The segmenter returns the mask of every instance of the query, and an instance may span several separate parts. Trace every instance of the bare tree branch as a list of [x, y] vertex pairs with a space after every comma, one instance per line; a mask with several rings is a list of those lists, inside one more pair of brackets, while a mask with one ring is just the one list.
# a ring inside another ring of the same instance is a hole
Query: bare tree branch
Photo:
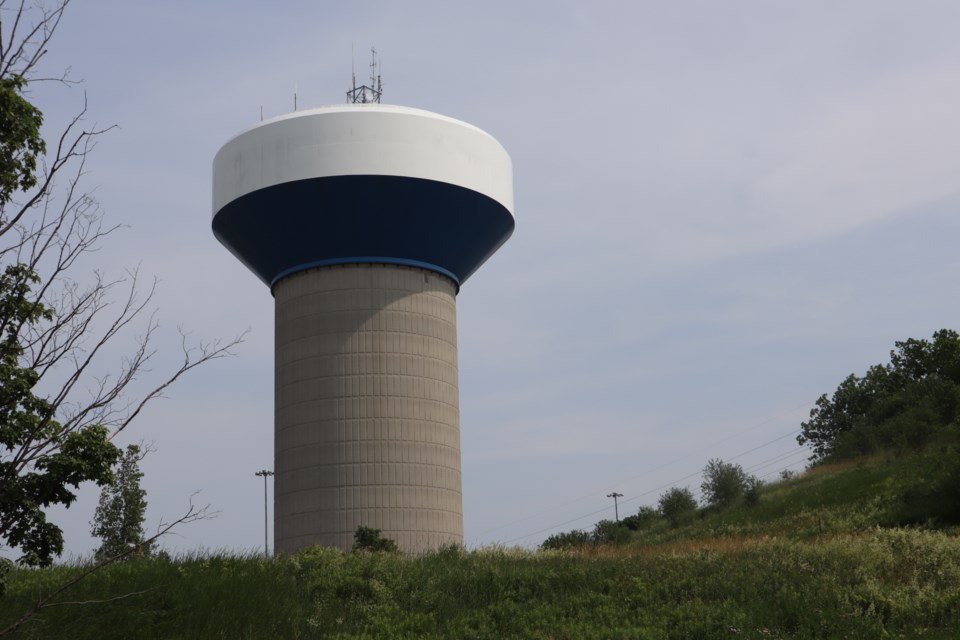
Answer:
[[[152, 588], [127, 593], [109, 598], [97, 600], [75, 601], [65, 601], [49, 603], [44, 608], [49, 608], [59, 606], [78, 606], [94, 604], [101, 604], [113, 602], [145, 594], [161, 588], [157, 586]], [[1, 631], [0, 635], [4, 635]]]
[[26, 27], [28, 31], [24, 34], [18, 34], [21, 22], [29, 13], [25, 0], [21, 0], [15, 12], [14, 24], [5, 40], [2, 36], [2, 12], [7, 2], [0, 2], [0, 77], [16, 75], [29, 79], [34, 69], [46, 52], [46, 47], [60, 22], [63, 12], [71, 0], [61, 0], [51, 9], [39, 4], [34, 7], [40, 15], [33, 25]]
[[[125, 430], [150, 402], [162, 396], [173, 383], [201, 364], [233, 354], [233, 348], [245, 340], [246, 331], [231, 340], [191, 341], [180, 327], [182, 360], [152, 379], [147, 375], [158, 354], [159, 317], [153, 305], [157, 282], [144, 283], [136, 268], [116, 278], [97, 271], [77, 277], [81, 260], [98, 250], [100, 242], [122, 226], [105, 224], [94, 192], [84, 186], [88, 157], [102, 136], [114, 127], [87, 126], [87, 99], [84, 93], [82, 107], [41, 144], [34, 140], [29, 160], [10, 194], [0, 201], [0, 277], [13, 273], [4, 283], [27, 292], [22, 299], [6, 298], [7, 290], [0, 291], [0, 301], [11, 301], [11, 312], [0, 316], [0, 346], [9, 345], [5, 370], [14, 372], [18, 384], [0, 387], [0, 391], [16, 390], [5, 395], [1, 409], [16, 431], [3, 424], [4, 441], [0, 443], [0, 482], [14, 482], [27, 474], [40, 474], [66, 441], [92, 427], [102, 428], [111, 440]], [[44, 72], [41, 62], [70, 0], [0, 0], [0, 79], [24, 94], [32, 81], [53, 80], [68, 83], [69, 68], [60, 75]], [[105, 362], [117, 343], [134, 333], [126, 356], [119, 362]], [[0, 540], [8, 539], [14, 515], [0, 522]], [[44, 562], [60, 551], [62, 540], [44, 547]], [[68, 504], [75, 496], [65, 489], [52, 500]], [[41, 515], [48, 502], [27, 500]], [[0, 514], [3, 518], [25, 505], [22, 500]], [[108, 463], [102, 463], [102, 475], [109, 472]]]

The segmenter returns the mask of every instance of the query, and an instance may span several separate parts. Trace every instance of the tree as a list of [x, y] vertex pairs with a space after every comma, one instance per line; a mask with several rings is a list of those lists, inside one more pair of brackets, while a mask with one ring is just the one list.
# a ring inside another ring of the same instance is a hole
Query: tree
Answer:
[[150, 544], [145, 543], [143, 525], [146, 513], [146, 492], [140, 485], [143, 475], [138, 466], [149, 450], [136, 445], [129, 445], [120, 461], [112, 482], [102, 488], [99, 504], [95, 512], [91, 533], [103, 541], [95, 554], [97, 558], [106, 558], [118, 556], [127, 549], [135, 548], [137, 556], [148, 556], [151, 552]]
[[685, 487], [683, 488], [673, 487], [660, 496], [658, 502], [659, 510], [672, 526], [676, 527], [683, 523], [697, 509], [697, 502], [689, 488]]
[[398, 550], [394, 540], [382, 537], [379, 529], [372, 528], [361, 525], [355, 531], [352, 551], [393, 552]]
[[890, 352], [890, 363], [871, 366], [863, 377], [852, 374], [842, 381], [832, 396], [822, 395], [811, 411], [809, 420], [802, 423], [798, 443], [812, 447], [811, 460], [815, 464], [834, 459], [842, 459], [886, 449], [921, 448], [960, 420], [960, 335], [954, 330], [943, 329], [934, 333], [931, 340], [911, 339], [895, 342], [895, 349]]
[[32, 188], [36, 183], [35, 173], [37, 157], [45, 152], [46, 146], [40, 134], [42, 114], [21, 95], [26, 83], [22, 76], [14, 75], [0, 80], [0, 129], [3, 133], [0, 139], [0, 206], [6, 205], [14, 193]]
[[[44, 566], [63, 550], [62, 530], [45, 517], [50, 505], [71, 505], [82, 482], [108, 483], [121, 452], [111, 441], [129, 426], [146, 405], [192, 368], [225, 355], [244, 337], [190, 346], [182, 331], [183, 364], [136, 395], [130, 383], [142, 376], [156, 353], [153, 343], [159, 325], [150, 305], [156, 283], [142, 291], [136, 269], [113, 279], [82, 264], [118, 226], [105, 226], [97, 201], [81, 187], [86, 158], [106, 129], [84, 128], [87, 101], [56, 135], [41, 138], [42, 111], [26, 98], [30, 83], [54, 82], [68, 90], [72, 82], [66, 75], [42, 77], [38, 68], [69, 1], [8, 4], [0, 2], [0, 275], [0, 542], [21, 551], [21, 562]], [[104, 355], [139, 325], [140, 336], [133, 336], [130, 352], [119, 367], [104, 363]]]
[[750, 479], [739, 464], [726, 463], [719, 459], [710, 459], [703, 471], [703, 480], [701, 484], [701, 492], [709, 505], [723, 508], [731, 506], [746, 492], [750, 483]]

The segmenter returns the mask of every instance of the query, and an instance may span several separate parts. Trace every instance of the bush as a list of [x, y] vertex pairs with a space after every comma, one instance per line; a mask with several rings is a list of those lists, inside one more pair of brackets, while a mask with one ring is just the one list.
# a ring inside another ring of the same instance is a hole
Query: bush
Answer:
[[891, 515], [887, 524], [901, 525], [928, 524], [943, 526], [956, 525], [960, 524], [960, 450], [951, 446], [922, 454], [919, 460], [917, 475], [901, 493], [898, 506]]
[[596, 545], [605, 544], [613, 544], [617, 545], [629, 542], [631, 538], [630, 531], [623, 523], [607, 520], [602, 520], [596, 523], [592, 536], [592, 540]]
[[352, 551], [394, 552], [398, 551], [395, 541], [380, 536], [380, 530], [360, 525], [355, 532]]
[[785, 469], [780, 472], [779, 476], [781, 481], [788, 481], [793, 480], [799, 477], [799, 474], [793, 470]]
[[631, 531], [643, 530], [650, 527], [662, 518], [660, 511], [654, 507], [646, 506], [641, 506], [637, 514], [626, 517], [620, 522]]
[[6, 580], [12, 566], [12, 562], [5, 558], [0, 558], [0, 598], [4, 595], [6, 584]]
[[581, 547], [591, 542], [591, 537], [587, 532], [580, 530], [573, 530], [568, 532], [555, 534], [548, 537], [538, 548], [542, 550], [562, 550]]
[[764, 484], [762, 481], [754, 476], [749, 476], [747, 480], [747, 486], [744, 495], [744, 501], [747, 506], [751, 507], [757, 505], [760, 500], [760, 491]]
[[659, 509], [663, 516], [670, 522], [672, 526], [676, 527], [689, 518], [689, 516], [697, 509], [697, 502], [689, 488], [679, 488], [675, 487], [662, 494], [658, 501]]
[[719, 459], [710, 459], [703, 471], [703, 481], [701, 485], [702, 492], [709, 505], [723, 508], [731, 506], [748, 490], [748, 476], [739, 464], [726, 463]]

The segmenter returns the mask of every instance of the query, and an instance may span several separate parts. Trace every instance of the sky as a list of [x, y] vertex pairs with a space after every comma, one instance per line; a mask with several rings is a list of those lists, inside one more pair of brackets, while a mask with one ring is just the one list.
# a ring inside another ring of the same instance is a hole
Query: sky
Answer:
[[[272, 466], [273, 312], [269, 291], [213, 238], [211, 231], [211, 159], [224, 142], [261, 119], [301, 108], [345, 102], [353, 58], [362, 79], [374, 45], [382, 62], [384, 102], [427, 109], [474, 124], [499, 139], [513, 159], [516, 229], [510, 240], [467, 282], [457, 298], [465, 533], [466, 546], [535, 546], [551, 533], [586, 527], [615, 514], [608, 493], [621, 492], [620, 516], [652, 504], [671, 485], [699, 490], [699, 472], [711, 457], [739, 463], [748, 471], [774, 481], [783, 469], [803, 469], [808, 454], [794, 438], [816, 399], [847, 376], [887, 360], [896, 340], [927, 337], [960, 321], [960, 168], [960, 4], [949, 0], [579, 2], [248, 2], [243, 0], [149, 3], [91, 0], [70, 4], [44, 62], [49, 71], [70, 67], [78, 87], [43, 86], [33, 94], [51, 130], [88, 100], [88, 124], [115, 125], [89, 158], [86, 180], [110, 223], [125, 225], [73, 272], [79, 280], [96, 270], [119, 275], [132, 266], [160, 282], [154, 301], [161, 325], [151, 377], [177, 366], [179, 325], [196, 340], [226, 339], [250, 329], [235, 357], [210, 363], [186, 378], [140, 416], [120, 443], [149, 442], [156, 449], [143, 462], [149, 530], [182, 514], [191, 499], [219, 512], [216, 518], [185, 525], [162, 543], [170, 551], [256, 552], [263, 544], [263, 481], [253, 473]], [[77, 503], [50, 516], [65, 529], [67, 558], [87, 555], [98, 544], [88, 533], [99, 490], [84, 486]], [[132, 345], [118, 342], [105, 371]]]

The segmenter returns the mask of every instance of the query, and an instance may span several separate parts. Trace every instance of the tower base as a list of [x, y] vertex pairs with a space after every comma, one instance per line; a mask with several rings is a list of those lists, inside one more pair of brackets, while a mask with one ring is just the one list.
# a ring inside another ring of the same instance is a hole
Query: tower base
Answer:
[[358, 525], [376, 528], [405, 552], [422, 553], [447, 544], [463, 544], [458, 378], [457, 367], [455, 282], [437, 273], [413, 267], [372, 264], [350, 264], [309, 269], [284, 278], [274, 285], [276, 319], [275, 370], [275, 550], [289, 554], [312, 544], [350, 549]]

